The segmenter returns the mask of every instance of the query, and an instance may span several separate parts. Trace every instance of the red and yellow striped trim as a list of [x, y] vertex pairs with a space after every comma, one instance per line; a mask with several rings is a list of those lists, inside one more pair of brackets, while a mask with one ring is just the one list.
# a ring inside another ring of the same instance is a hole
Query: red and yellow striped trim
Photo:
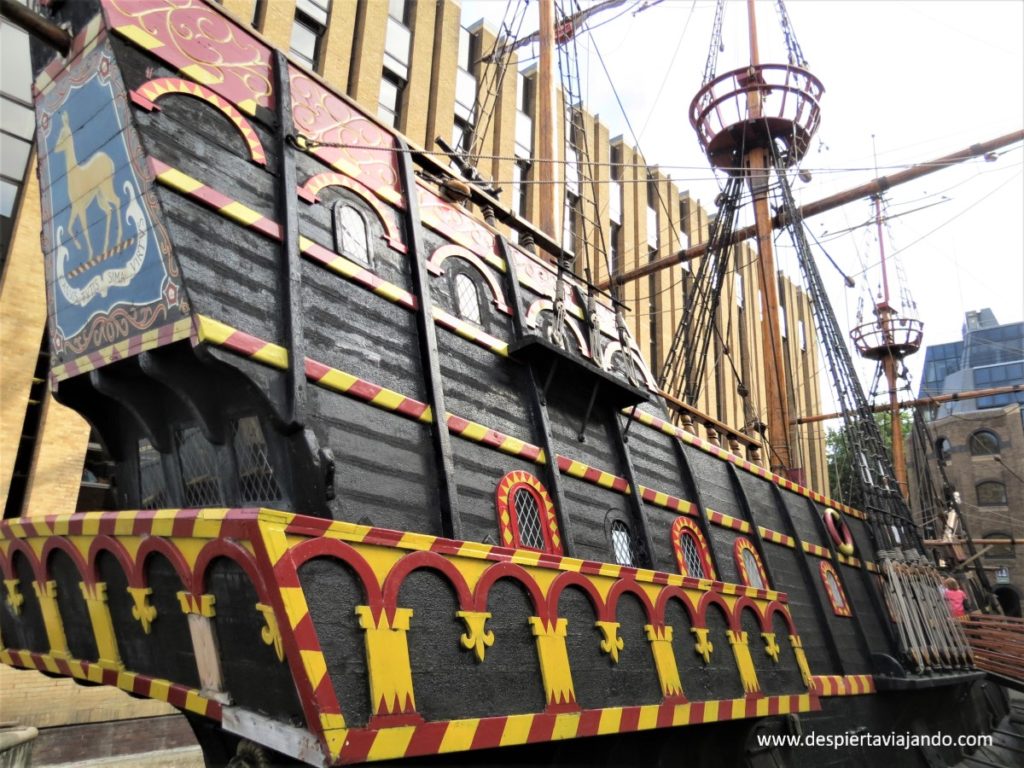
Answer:
[[[378, 408], [424, 423], [433, 423], [433, 415], [429, 405], [306, 357], [305, 370], [307, 379], [320, 386], [360, 400]], [[280, 370], [287, 370], [289, 366], [288, 351], [282, 346], [259, 339], [206, 316], [196, 315], [197, 341], [213, 344]], [[546, 456], [540, 447], [448, 412], [445, 422], [451, 433], [462, 438], [538, 464], [546, 462]], [[556, 461], [561, 472], [589, 483], [624, 494], [631, 490], [625, 478], [559, 455]], [[667, 493], [640, 486], [639, 490], [643, 499], [653, 504], [684, 514], [693, 514], [693, 504]]]
[[55, 380], [60, 381], [88, 372], [108, 364], [187, 338], [192, 334], [193, 327], [192, 318], [183, 318], [175, 322], [152, 329], [53, 367], [51, 373]]
[[742, 469], [774, 483], [779, 486], [855, 518], [867, 521], [867, 514], [829, 498], [820, 493], [793, 482], [726, 450], [712, 444], [654, 415], [638, 409], [631, 408], [623, 410], [624, 414], [647, 426], [680, 439], [686, 443], [727, 461]]
[[692, 502], [658, 491], [654, 490], [642, 485], [638, 485], [638, 489], [643, 500], [654, 505], [685, 515], [695, 516], [697, 513], [696, 507]]
[[0, 650], [0, 662], [13, 667], [37, 670], [44, 673], [62, 675], [91, 683], [113, 686], [132, 694], [166, 702], [176, 707], [216, 720], [221, 720], [221, 706], [219, 702], [204, 697], [199, 691], [162, 679], [150, 677], [134, 673], [103, 668], [92, 662], [58, 658], [51, 655], [10, 649]]
[[[380, 409], [401, 414], [409, 418], [426, 423], [432, 423], [433, 416], [429, 405], [414, 399], [307, 358], [305, 362], [306, 377], [318, 385], [363, 401]], [[282, 346], [264, 341], [205, 316], [197, 316], [198, 340], [228, 349], [256, 361], [281, 370], [287, 370], [289, 366], [288, 351]]]
[[796, 548], [796, 541], [793, 537], [758, 525], [758, 531], [762, 539], [766, 541], [792, 548]]
[[613, 474], [563, 456], [557, 456], [558, 469], [564, 474], [583, 480], [600, 487], [611, 489], [624, 494], [629, 492], [629, 485], [625, 478]]
[[196, 201], [213, 210], [228, 219], [276, 240], [281, 240], [281, 226], [267, 217], [155, 158], [151, 157], [147, 160], [156, 180], [162, 185]]
[[378, 730], [351, 730], [338, 758], [342, 764], [402, 758], [431, 754], [500, 747], [646, 730], [819, 710], [820, 706], [815, 694], [744, 698], [720, 701], [673, 703], [586, 710], [580, 712], [529, 714], [450, 721]]
[[63, 516], [42, 516], [11, 519], [0, 525], [0, 531], [7, 529], [14, 538], [22, 539], [53, 536], [95, 536], [99, 535], [130, 536], [148, 535], [181, 538], [214, 539], [221, 536], [224, 524], [237, 518], [240, 510], [233, 508], [190, 509], [132, 510], [112, 512], [89, 512]]
[[[149, 163], [159, 183], [205, 206], [234, 222], [277, 241], [281, 240], [281, 229], [278, 223], [155, 158], [150, 158]], [[416, 297], [408, 291], [379, 277], [367, 269], [304, 236], [299, 236], [299, 248], [303, 256], [337, 274], [389, 301], [414, 311], [419, 306]], [[434, 320], [440, 326], [500, 356], [507, 356], [508, 343], [436, 306], [433, 311]]]
[[733, 595], [742, 595], [763, 600], [787, 602], [785, 594], [772, 590], [758, 590], [742, 585], [687, 577], [677, 574], [541, 553], [534, 550], [516, 550], [496, 545], [456, 540], [415, 532], [404, 532], [262, 508], [190, 508], [81, 513], [9, 519], [0, 522], [0, 539], [29, 539], [52, 536], [90, 537], [95, 536], [158, 536], [179, 539], [211, 539], [231, 537], [244, 542], [258, 537], [254, 527], [259, 524], [271, 565], [277, 564], [290, 546], [281, 535], [311, 537], [326, 536], [357, 544], [380, 545], [411, 551], [430, 551], [444, 555], [545, 567], [616, 579], [626, 577], [642, 583], [678, 586]]
[[825, 559], [831, 560], [832, 558], [831, 554], [827, 548], [822, 546], [805, 541], [801, 542], [804, 552]]
[[721, 582], [709, 579], [699, 579], [653, 570], [547, 554], [525, 549], [512, 550], [501, 546], [452, 540], [425, 534], [409, 532], [398, 534], [392, 530], [260, 509], [260, 518], [274, 514], [274, 522], [287, 521], [283, 524], [285, 533], [306, 536], [333, 536], [352, 543], [377, 544], [412, 550], [428, 550], [440, 554], [490, 560], [505, 561], [531, 566], [542, 565], [550, 568], [612, 578], [628, 577], [643, 583], [678, 586], [772, 601], [788, 602], [785, 594], [774, 590], [758, 590], [745, 585]]
[[[867, 567], [860, 559], [854, 556], [847, 556], [837, 551], [836, 556], [838, 561], [844, 565], [856, 568]], [[869, 566], [867, 570], [873, 570]], [[871, 563], [872, 567], [875, 564]]]
[[746, 521], [709, 509], [707, 511], [708, 521], [720, 526], [745, 533], [750, 533], [752, 529], [750, 524]]
[[[792, 537], [774, 530], [758, 526], [758, 530], [763, 540], [795, 549], [797, 540]], [[849, 557], [837, 552], [837, 558], [839, 562], [850, 567], [858, 568], [863, 567], [872, 572], [879, 572], [876, 564], [870, 561], [863, 561], [855, 557]], [[801, 540], [800, 545], [805, 552], [827, 559], [831, 559], [831, 555], [827, 548]]]
[[816, 694], [821, 697], [846, 696], [870, 694], [875, 692], [875, 684], [871, 675], [813, 675], [812, 679], [813, 689]]

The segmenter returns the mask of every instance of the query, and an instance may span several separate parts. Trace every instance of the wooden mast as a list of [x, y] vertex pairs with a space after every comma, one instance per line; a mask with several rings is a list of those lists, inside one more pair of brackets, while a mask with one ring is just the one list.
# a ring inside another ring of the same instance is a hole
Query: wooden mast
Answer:
[[[768, 200], [770, 170], [766, 147], [755, 147], [746, 154], [746, 165], [749, 184], [753, 198], [759, 268], [758, 272], [762, 301], [761, 329], [764, 352], [768, 431], [770, 444], [770, 464], [772, 471], [787, 475], [792, 468], [790, 446], [790, 422], [786, 380], [779, 327], [779, 311], [777, 281], [772, 242], [772, 223]], [[750, 77], [760, 77], [755, 7], [755, 0], [747, 0], [750, 55]], [[747, 91], [748, 120], [753, 122], [762, 119], [761, 91], [756, 87]]]
[[555, 21], [554, 0], [539, 0], [539, 62], [537, 84], [537, 127], [535, 133], [537, 144], [535, 156], [535, 179], [539, 188], [538, 200], [539, 210], [535, 219], [539, 228], [546, 234], [559, 242], [555, 198], [555, 183], [557, 174], [555, 169], [556, 145], [555, 97], [553, 71], [554, 47], [554, 25]]
[[[903, 433], [900, 417], [900, 407], [896, 385], [898, 356], [893, 352], [881, 358], [882, 368], [888, 385], [892, 460], [896, 480], [901, 493], [906, 500], [909, 495]], [[879, 241], [883, 292], [882, 299], [875, 307], [884, 342], [891, 348], [894, 342], [893, 323], [895, 312], [890, 304], [889, 288], [883, 234], [881, 202], [881, 195], [875, 195], [876, 224]]]

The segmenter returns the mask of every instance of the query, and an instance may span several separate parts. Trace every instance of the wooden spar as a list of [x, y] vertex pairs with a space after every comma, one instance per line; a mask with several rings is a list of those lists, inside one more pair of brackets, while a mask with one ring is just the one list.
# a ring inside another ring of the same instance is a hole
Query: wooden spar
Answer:
[[[779, 325], [778, 283], [774, 261], [771, 217], [768, 200], [769, 178], [770, 170], [766, 148], [758, 146], [750, 150], [745, 157], [746, 170], [753, 200], [758, 256], [758, 276], [763, 303], [762, 342], [766, 369], [764, 377], [769, 434], [770, 454], [767, 458], [771, 470], [784, 475], [792, 468], [788, 393]], [[760, 65], [757, 38], [755, 0], [747, 0], [751, 67], [753, 71]], [[762, 103], [761, 92], [757, 87], [747, 91], [748, 120], [752, 123], [762, 118]]]
[[[1019, 392], [1024, 391], [1024, 384], [1018, 384], [939, 395], [905, 401], [899, 404], [900, 409], [921, 406], [938, 405], [944, 403]], [[839, 412], [797, 418], [794, 423], [798, 425], [814, 423], [840, 418], [844, 415]], [[872, 407], [872, 412], [878, 413], [889, 410], [890, 406], [886, 404]]]
[[[983, 156], [1010, 145], [1024, 140], [1024, 130], [1019, 130], [930, 161], [913, 166], [890, 176], [882, 176], [864, 184], [810, 203], [798, 208], [798, 217], [803, 219], [820, 214], [857, 200], [879, 194], [892, 187], [900, 185], [976, 157]], [[670, 256], [655, 260], [602, 282], [598, 287], [606, 291], [612, 281], [620, 285], [699, 257], [707, 251], [708, 243], [701, 243]], [[753, 237], [757, 232], [756, 225], [751, 225], [735, 231], [729, 242], [735, 244]], [[788, 218], [780, 214], [771, 219], [772, 229], [778, 229], [788, 224]]]
[[535, 133], [537, 148], [535, 168], [538, 187], [538, 207], [537, 226], [543, 232], [559, 241], [555, 200], [555, 146], [555, 96], [553, 78], [554, 38], [554, 0], [542, 0], [539, 4], [539, 27], [540, 43], [537, 88], [537, 123]]
[[51, 22], [31, 9], [15, 0], [0, 0], [0, 17], [7, 19], [31, 35], [39, 41], [51, 47], [63, 56], [67, 56], [71, 46], [71, 35], [64, 29]]
[[[568, 40], [575, 36], [575, 32], [591, 17], [602, 12], [625, 4], [626, 0], [603, 0], [593, 6], [582, 9], [562, 18], [558, 23], [557, 37], [561, 40]], [[500, 57], [511, 53], [521, 48], [539, 41], [541, 36], [541, 31], [539, 30], [517, 39], [509, 43], [497, 51], [482, 57], [482, 62], [491, 62]], [[654, 0], [654, 1], [633, 12], [638, 13], [656, 4], [662, 0]]]

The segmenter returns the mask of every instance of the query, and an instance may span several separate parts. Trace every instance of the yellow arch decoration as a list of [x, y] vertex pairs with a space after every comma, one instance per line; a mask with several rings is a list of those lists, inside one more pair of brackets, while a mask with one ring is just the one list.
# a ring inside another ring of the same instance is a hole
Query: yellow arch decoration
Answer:
[[147, 111], [159, 109], [155, 102], [161, 97], [168, 94], [181, 94], [194, 97], [213, 105], [231, 121], [241, 134], [249, 150], [250, 158], [254, 163], [266, 166], [266, 155], [260, 140], [249, 122], [236, 107], [206, 87], [181, 78], [156, 78], [141, 85], [131, 93], [132, 101]]

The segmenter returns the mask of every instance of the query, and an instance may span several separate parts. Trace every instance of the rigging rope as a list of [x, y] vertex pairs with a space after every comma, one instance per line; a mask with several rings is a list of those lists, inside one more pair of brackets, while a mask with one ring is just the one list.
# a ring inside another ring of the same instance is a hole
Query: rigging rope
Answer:
[[683, 316], [676, 328], [672, 343], [659, 376], [659, 387], [690, 405], [696, 405], [703, 381], [710, 341], [716, 330], [715, 324], [726, 274], [729, 270], [729, 256], [732, 251], [731, 239], [742, 197], [744, 180], [738, 176], [728, 178], [726, 187], [718, 197], [719, 209], [712, 223], [707, 250], [698, 265], [691, 289], [686, 295]]
[[725, 0], [717, 0], [715, 15], [706, 63], [701, 86], [705, 86], [715, 78], [716, 74], [718, 54], [724, 50], [724, 45], [722, 37], [722, 32], [725, 4]]
[[796, 38], [796, 34], [790, 19], [783, 0], [777, 0], [776, 7], [784, 36], [790, 65], [806, 68], [807, 62], [804, 56], [801, 48]]

